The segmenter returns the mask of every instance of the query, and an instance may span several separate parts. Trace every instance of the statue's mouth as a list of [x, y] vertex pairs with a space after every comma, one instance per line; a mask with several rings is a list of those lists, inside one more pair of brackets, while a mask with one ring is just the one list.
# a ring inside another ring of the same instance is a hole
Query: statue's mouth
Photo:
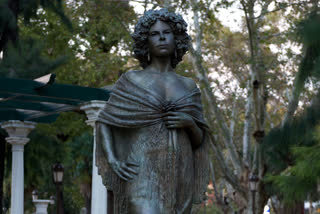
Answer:
[[161, 44], [156, 47], [160, 48], [168, 48], [168, 45], [166, 44]]

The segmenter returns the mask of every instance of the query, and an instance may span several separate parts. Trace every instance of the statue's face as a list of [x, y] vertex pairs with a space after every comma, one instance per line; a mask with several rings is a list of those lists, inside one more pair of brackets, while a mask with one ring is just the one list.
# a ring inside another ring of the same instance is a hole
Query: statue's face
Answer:
[[170, 27], [167, 23], [160, 20], [158, 20], [150, 29], [149, 33], [148, 40], [149, 51], [151, 56], [156, 56], [160, 57], [167, 56], [171, 56], [173, 53], [175, 48], [175, 44], [174, 35]]

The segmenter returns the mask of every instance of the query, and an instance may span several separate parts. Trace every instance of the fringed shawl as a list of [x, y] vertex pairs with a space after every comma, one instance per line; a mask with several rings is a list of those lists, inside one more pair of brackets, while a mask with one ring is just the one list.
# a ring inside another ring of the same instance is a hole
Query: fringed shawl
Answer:
[[[200, 92], [198, 88], [196, 88], [188, 94], [180, 98], [173, 102], [167, 102], [157, 94], [137, 84], [130, 79], [127, 74], [124, 74], [116, 83], [112, 91], [110, 98], [104, 108], [99, 114], [97, 122], [98, 126], [102, 123], [112, 127], [131, 128], [140, 128], [154, 125], [163, 122], [162, 118], [163, 114], [169, 111], [184, 112], [191, 116], [204, 133], [203, 142], [200, 147], [193, 151], [194, 174], [193, 199], [193, 203], [201, 203], [205, 198], [205, 194], [209, 178], [208, 155], [207, 151], [208, 139], [206, 132], [207, 128], [202, 115], [202, 109], [200, 97]], [[104, 155], [101, 142], [99, 142], [100, 137], [97, 137], [96, 162], [99, 172], [102, 177], [105, 186], [116, 193], [121, 193], [121, 185], [124, 181], [118, 178], [109, 166]], [[114, 142], [114, 146], [117, 147], [117, 142]]]

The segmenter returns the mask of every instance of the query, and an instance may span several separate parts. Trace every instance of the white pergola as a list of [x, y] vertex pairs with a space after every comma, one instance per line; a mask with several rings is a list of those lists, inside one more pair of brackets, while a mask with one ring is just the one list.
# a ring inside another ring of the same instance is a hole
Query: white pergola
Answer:
[[27, 136], [31, 130], [35, 128], [35, 122], [24, 122], [16, 120], [12, 120], [5, 122], [1, 123], [1, 128], [5, 129], [9, 136], [5, 140], [12, 145], [12, 169], [11, 192], [11, 214], [23, 214], [24, 212], [23, 206], [24, 198], [24, 147], [30, 139]]
[[98, 174], [98, 170], [96, 164], [95, 158], [96, 142], [96, 125], [95, 127], [97, 117], [99, 112], [104, 106], [106, 102], [104, 101], [99, 101], [95, 100], [97, 101], [91, 101], [86, 103], [81, 106], [81, 110], [85, 111], [88, 119], [87, 124], [93, 127], [93, 134], [94, 138], [93, 153], [92, 184], [91, 205], [91, 213], [94, 214], [107, 214], [107, 190], [105, 186], [103, 185], [101, 176], [99, 175]]
[[92, 190], [91, 214], [107, 214], [107, 190], [103, 184], [95, 163], [95, 149], [96, 145], [95, 134], [95, 123], [99, 110], [103, 108], [109, 96], [109, 91], [101, 89], [59, 84], [53, 84], [55, 76], [51, 75], [44, 82], [40, 81], [25, 80], [8, 78], [0, 78], [0, 127], [4, 129], [8, 134], [6, 142], [12, 145], [12, 163], [11, 198], [11, 214], [24, 214], [24, 147], [29, 141], [28, 135], [36, 126], [37, 122], [53, 122], [61, 111], [83, 110], [88, 117], [87, 124], [93, 127], [94, 142], [93, 149]]

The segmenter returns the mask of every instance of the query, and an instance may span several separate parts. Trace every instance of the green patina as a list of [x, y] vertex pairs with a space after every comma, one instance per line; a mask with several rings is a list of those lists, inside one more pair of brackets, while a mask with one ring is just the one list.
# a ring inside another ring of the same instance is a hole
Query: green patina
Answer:
[[108, 100], [110, 92], [104, 89], [62, 84], [54, 83], [50, 81], [46, 84], [31, 80], [20, 79], [0, 77], [0, 122], [11, 120], [31, 121], [43, 123], [49, 123], [55, 121], [61, 111], [76, 111], [80, 110], [80, 104], [93, 100]]

